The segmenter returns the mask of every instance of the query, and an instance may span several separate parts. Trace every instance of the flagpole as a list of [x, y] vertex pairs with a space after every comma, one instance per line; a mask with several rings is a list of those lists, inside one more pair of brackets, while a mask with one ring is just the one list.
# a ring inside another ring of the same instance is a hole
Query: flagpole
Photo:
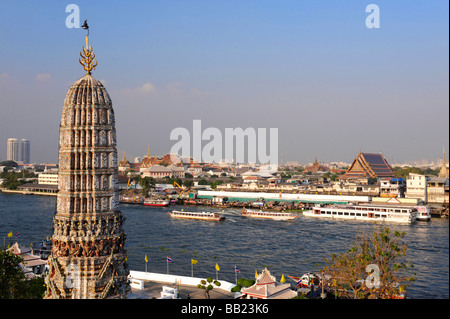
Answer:
[[237, 277], [236, 264], [235, 266], [235, 280], [237, 286]]

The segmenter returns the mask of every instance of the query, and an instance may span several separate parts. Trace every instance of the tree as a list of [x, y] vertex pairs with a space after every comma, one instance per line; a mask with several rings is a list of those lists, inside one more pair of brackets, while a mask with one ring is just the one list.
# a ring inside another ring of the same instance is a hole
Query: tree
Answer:
[[45, 292], [43, 276], [41, 277], [30, 279], [26, 279], [25, 275], [20, 265], [23, 260], [22, 257], [13, 254], [7, 251], [0, 251], [0, 299], [21, 299], [42, 298]]
[[15, 161], [9, 160], [5, 161], [0, 162], [0, 166], [13, 167], [15, 168], [19, 166], [18, 165]]
[[251, 279], [239, 278], [239, 279], [236, 286], [234, 286], [231, 290], [231, 292], [239, 292], [241, 291], [242, 287], [247, 288], [254, 285], [255, 284], [255, 280]]
[[346, 252], [337, 256], [333, 254], [329, 260], [325, 259], [326, 265], [323, 270], [330, 278], [332, 289], [333, 287], [339, 297], [348, 298], [373, 298], [388, 299], [397, 297], [404, 291], [410, 282], [415, 280], [414, 276], [407, 277], [407, 273], [413, 268], [413, 265], [405, 260], [407, 245], [400, 242], [406, 233], [397, 231], [391, 232], [388, 228], [380, 226], [378, 230], [376, 228], [370, 237], [364, 234], [358, 235], [356, 243]]
[[221, 283], [219, 281], [215, 280], [214, 281], [212, 277], [209, 277], [205, 280], [201, 280], [199, 285], [198, 283], [197, 287], [200, 289], [203, 289], [204, 291], [205, 297], [206, 299], [210, 299], [210, 290], [211, 290], [215, 287], [211, 284], [214, 283], [217, 287], [221, 286]]
[[183, 182], [183, 186], [190, 187], [192, 187], [194, 183], [192, 180], [186, 180]]
[[144, 196], [148, 195], [148, 192], [150, 188], [154, 187], [155, 183], [155, 179], [154, 181], [153, 177], [144, 177], [139, 180], [139, 183], [142, 188], [142, 195]]

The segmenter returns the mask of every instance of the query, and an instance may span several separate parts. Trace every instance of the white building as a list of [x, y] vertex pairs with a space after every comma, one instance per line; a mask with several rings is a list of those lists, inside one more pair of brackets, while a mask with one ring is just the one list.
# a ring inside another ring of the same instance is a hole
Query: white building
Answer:
[[449, 179], [444, 177], [436, 177], [432, 176], [427, 181], [427, 194], [428, 202], [431, 203], [447, 205], [449, 204]]
[[58, 173], [40, 173], [38, 177], [38, 184], [51, 185], [58, 185]]
[[153, 165], [153, 166], [141, 170], [142, 172], [142, 177], [165, 178], [163, 177], [184, 178], [185, 176], [185, 172], [183, 168], [178, 166], [170, 165], [166, 167], [161, 165]]
[[428, 203], [427, 190], [427, 176], [419, 174], [411, 173], [409, 173], [407, 180], [405, 198], [414, 198], [421, 199], [424, 203]]
[[16, 161], [14, 162], [19, 161], [19, 146], [18, 139], [14, 138], [9, 138], [7, 142], [7, 160]]

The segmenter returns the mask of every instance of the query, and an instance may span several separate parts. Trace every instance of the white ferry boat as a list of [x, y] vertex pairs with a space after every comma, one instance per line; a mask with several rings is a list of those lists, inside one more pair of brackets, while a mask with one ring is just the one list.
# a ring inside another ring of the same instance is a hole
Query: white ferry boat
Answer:
[[418, 213], [417, 218], [417, 220], [425, 221], [429, 221], [431, 219], [431, 215], [429, 206], [422, 205], [420, 206], [415, 206], [415, 209], [416, 207]]
[[168, 214], [172, 217], [176, 218], [195, 219], [206, 220], [217, 221], [221, 221], [225, 219], [225, 217], [217, 214], [218, 213], [204, 212], [193, 212], [177, 211], [175, 210], [171, 212], [166, 213]]
[[165, 199], [145, 199], [143, 203], [143, 204], [147, 206], [151, 206], [162, 207], [169, 206], [170, 202], [169, 200]]
[[354, 205], [348, 204], [350, 205], [333, 205], [321, 207], [320, 205], [314, 206], [312, 210], [302, 212], [304, 216], [331, 218], [350, 219], [372, 221], [383, 221], [390, 222], [411, 223], [416, 221], [418, 213], [416, 208], [411, 206], [397, 206], [387, 205], [365, 204]]
[[284, 220], [292, 220], [299, 217], [291, 213], [279, 212], [273, 212], [258, 210], [247, 209], [243, 209], [241, 215], [246, 217], [261, 218], [265, 219]]

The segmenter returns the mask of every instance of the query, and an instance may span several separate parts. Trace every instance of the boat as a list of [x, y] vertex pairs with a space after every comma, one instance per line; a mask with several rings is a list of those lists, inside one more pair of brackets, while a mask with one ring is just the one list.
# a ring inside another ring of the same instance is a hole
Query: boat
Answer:
[[263, 207], [265, 205], [265, 201], [263, 199], [259, 199], [261, 200], [256, 201], [255, 200], [252, 204], [253, 207]]
[[225, 219], [225, 217], [217, 214], [218, 213], [204, 212], [193, 212], [177, 211], [175, 210], [171, 212], [166, 213], [168, 214], [172, 217], [176, 218], [195, 219], [206, 220], [217, 221], [221, 221]]
[[144, 200], [143, 204], [147, 206], [151, 206], [162, 207], [169, 206], [170, 202], [169, 200], [165, 199], [148, 199]]
[[143, 197], [141, 196], [123, 196], [120, 198], [120, 202], [122, 203], [133, 204], [142, 204], [143, 202]]
[[301, 277], [291, 276], [287, 276], [290, 278], [294, 280], [299, 288], [311, 288], [311, 286], [318, 286], [321, 280], [320, 276], [316, 274], [312, 273], [305, 273]]
[[241, 215], [246, 217], [261, 218], [265, 219], [284, 220], [292, 220], [299, 217], [291, 213], [279, 212], [274, 212], [258, 210], [248, 209], [243, 209]]
[[429, 221], [431, 219], [431, 215], [429, 206], [421, 205], [419, 206], [415, 206], [415, 207], [417, 210], [417, 220], [425, 221]]
[[306, 216], [324, 218], [353, 219], [357, 220], [374, 221], [399, 222], [400, 223], [413, 223], [417, 218], [418, 213], [416, 208], [412, 206], [407, 206], [367, 204], [349, 204], [345, 205], [328, 205], [324, 206], [320, 205], [315, 205], [312, 210], [304, 211], [302, 215]]

